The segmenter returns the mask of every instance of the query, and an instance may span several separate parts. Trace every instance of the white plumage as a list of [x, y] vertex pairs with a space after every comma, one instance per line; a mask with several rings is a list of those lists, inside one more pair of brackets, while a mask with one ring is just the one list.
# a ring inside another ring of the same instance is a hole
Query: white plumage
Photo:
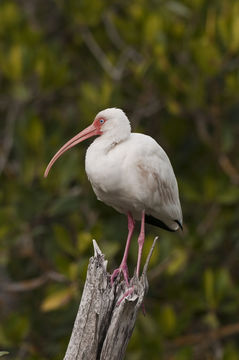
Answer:
[[177, 182], [170, 162], [165, 152], [155, 140], [149, 136], [137, 133], [131, 133], [131, 131], [128, 119], [122, 110], [113, 108], [102, 111], [97, 115], [109, 119], [102, 127], [103, 134], [92, 143], [87, 151], [85, 164], [86, 172], [98, 199], [111, 206], [121, 213], [127, 214], [130, 211], [135, 220], [140, 220], [142, 211], [160, 220], [173, 230], [177, 230], [179, 226], [175, 219], [182, 225], [182, 214], [179, 199]]
[[[109, 108], [98, 113], [92, 125], [81, 132], [63, 146], [52, 159], [45, 172], [46, 177], [54, 162], [67, 150], [82, 141], [92, 136], [99, 135], [87, 150], [85, 164], [86, 172], [97, 198], [121, 213], [128, 215], [129, 227], [128, 244], [131, 239], [134, 226], [134, 220], [142, 220], [141, 231], [139, 238], [139, 243], [144, 241], [144, 221], [160, 226], [172, 231], [182, 227], [182, 213], [179, 198], [177, 182], [168, 156], [159, 144], [149, 136], [137, 133], [132, 133], [128, 118], [121, 109]], [[121, 270], [128, 283], [126, 260], [128, 253], [127, 248], [120, 268], [113, 273], [113, 279]], [[142, 249], [140, 249], [137, 270], [138, 274]]]

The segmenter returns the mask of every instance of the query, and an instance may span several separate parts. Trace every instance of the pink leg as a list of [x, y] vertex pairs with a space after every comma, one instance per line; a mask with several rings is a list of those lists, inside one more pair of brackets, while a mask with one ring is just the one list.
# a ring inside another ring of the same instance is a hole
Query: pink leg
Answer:
[[[140, 235], [139, 233], [138, 242], [138, 255], [136, 272], [138, 279], [139, 277], [140, 265], [142, 253], [143, 246], [145, 238], [145, 213], [146, 212], [142, 211], [141, 226]], [[128, 290], [121, 298], [117, 303], [117, 306], [119, 306], [122, 301], [129, 295], [133, 293], [134, 289], [134, 286], [128, 289]], [[144, 304], [143, 306], [142, 304], [142, 308], [144, 315], [145, 313]]]
[[124, 253], [122, 261], [120, 267], [117, 269], [115, 269], [111, 276], [111, 285], [113, 285], [114, 280], [121, 271], [127, 284], [129, 287], [128, 274], [127, 259], [129, 251], [130, 244], [134, 229], [135, 225], [134, 219], [133, 218], [130, 212], [128, 212], [128, 235]]
[[141, 228], [140, 233], [138, 239], [138, 254], [137, 265], [136, 272], [138, 278], [139, 276], [140, 268], [140, 264], [141, 260], [142, 252], [143, 247], [145, 238], [145, 211], [142, 211], [141, 226]]

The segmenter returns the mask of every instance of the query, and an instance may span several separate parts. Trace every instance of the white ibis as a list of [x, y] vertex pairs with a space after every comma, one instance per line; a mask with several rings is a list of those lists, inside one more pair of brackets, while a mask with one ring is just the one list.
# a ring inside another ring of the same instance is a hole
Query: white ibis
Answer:
[[131, 133], [131, 128], [129, 120], [123, 111], [117, 108], [109, 108], [97, 113], [93, 123], [70, 140], [55, 154], [46, 168], [44, 176], [46, 177], [55, 161], [66, 151], [84, 140], [93, 136], [98, 136], [87, 150], [85, 161], [86, 172], [97, 198], [128, 217], [128, 236], [122, 261], [120, 267], [114, 271], [111, 277], [111, 283], [121, 271], [128, 286], [129, 286], [127, 260], [129, 248], [135, 225], [135, 220], [141, 220], [141, 228], [138, 240], [138, 255], [136, 273], [139, 277], [142, 250], [145, 238], [145, 222], [173, 232], [182, 227], [182, 215], [176, 178], [168, 156], [159, 144], [152, 137], [138, 133]]

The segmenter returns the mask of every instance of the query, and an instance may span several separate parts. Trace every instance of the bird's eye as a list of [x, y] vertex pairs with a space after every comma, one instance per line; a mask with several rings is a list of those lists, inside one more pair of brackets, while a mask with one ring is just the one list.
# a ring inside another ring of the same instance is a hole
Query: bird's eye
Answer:
[[100, 124], [102, 124], [106, 121], [102, 118], [99, 120]]

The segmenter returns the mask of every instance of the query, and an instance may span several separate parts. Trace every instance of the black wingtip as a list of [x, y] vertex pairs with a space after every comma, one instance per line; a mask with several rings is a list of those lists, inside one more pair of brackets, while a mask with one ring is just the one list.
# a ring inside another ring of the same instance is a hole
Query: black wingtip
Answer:
[[[145, 214], [145, 222], [151, 225], [159, 227], [163, 229], [171, 232], [175, 232], [176, 230], [169, 228], [165, 223], [158, 219], [150, 215]], [[180, 221], [178, 220], [174, 220], [179, 226], [182, 231], [183, 231], [183, 227]]]
[[151, 225], [156, 226], [168, 231], [172, 232], [176, 231], [170, 228], [164, 223], [160, 220], [150, 215], [147, 215], [146, 213], [145, 218], [145, 222]]
[[179, 226], [182, 231], [183, 231], [183, 225], [179, 222], [181, 221], [175, 220], [174, 220]]

